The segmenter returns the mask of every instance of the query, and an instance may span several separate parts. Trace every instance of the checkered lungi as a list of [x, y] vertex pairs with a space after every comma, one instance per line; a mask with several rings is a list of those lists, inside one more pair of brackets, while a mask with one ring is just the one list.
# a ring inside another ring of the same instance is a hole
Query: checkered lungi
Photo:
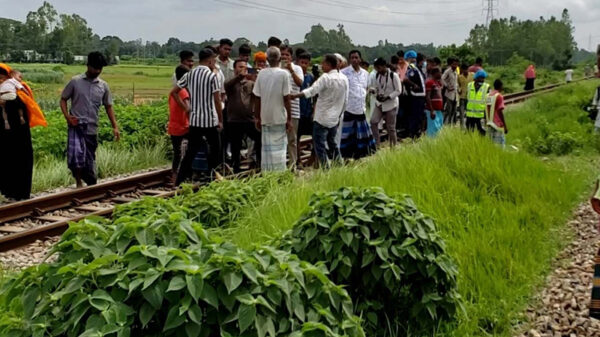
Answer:
[[93, 184], [97, 181], [96, 160], [96, 150], [98, 145], [97, 136], [96, 134], [87, 134], [87, 124], [80, 124], [76, 126], [68, 126], [67, 158], [68, 168], [75, 173], [75, 170], [79, 171], [83, 180], [89, 185]]
[[262, 125], [261, 129], [262, 131], [261, 166], [262, 171], [283, 171], [287, 169], [286, 161], [287, 147], [287, 134], [285, 125]]
[[376, 142], [373, 136], [365, 114], [358, 115], [347, 112], [345, 112], [343, 117], [340, 150], [343, 158], [351, 158], [358, 159], [376, 153]]
[[503, 131], [500, 131], [495, 129], [491, 127], [488, 127], [487, 133], [490, 138], [494, 143], [499, 145], [504, 148], [506, 144], [505, 135]]

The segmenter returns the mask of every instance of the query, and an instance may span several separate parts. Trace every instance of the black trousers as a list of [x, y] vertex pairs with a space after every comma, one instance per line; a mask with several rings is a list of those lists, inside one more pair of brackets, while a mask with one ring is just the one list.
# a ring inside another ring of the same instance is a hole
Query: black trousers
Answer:
[[534, 88], [535, 78], [528, 78], [527, 80], [526, 78], [526, 83], [524, 89], [524, 90], [528, 91], [529, 90], [533, 90]]
[[175, 174], [179, 171], [179, 167], [182, 160], [182, 145], [183, 141], [187, 138], [187, 134], [183, 136], [170, 136], [172, 144], [173, 152], [172, 170]]
[[483, 127], [481, 121], [482, 123], [482, 118], [478, 118], [468, 117], [466, 119], [466, 126], [468, 130], [472, 132], [476, 130], [483, 136], [485, 136], [486, 132]]
[[408, 121], [409, 127], [408, 132], [408, 136], [412, 138], [417, 138], [421, 136], [422, 130], [423, 121], [425, 120], [424, 109], [425, 111], [425, 101], [426, 101], [424, 97], [416, 97], [412, 96], [410, 99], [410, 109], [408, 112]]
[[255, 124], [252, 122], [230, 122], [228, 125], [228, 130], [231, 144], [232, 160], [233, 168], [236, 173], [240, 172], [241, 160], [241, 152], [243, 137], [247, 136], [255, 142], [256, 153], [258, 165], [260, 168], [261, 142], [261, 133], [256, 128]]
[[209, 172], [213, 170], [222, 163], [222, 157], [220, 137], [217, 127], [208, 128], [194, 127], [190, 127], [188, 135], [188, 148], [181, 162], [179, 171], [177, 177], [176, 184], [178, 185], [187, 179], [192, 176], [192, 164], [204, 141], [207, 143], [208, 153], [208, 162]]

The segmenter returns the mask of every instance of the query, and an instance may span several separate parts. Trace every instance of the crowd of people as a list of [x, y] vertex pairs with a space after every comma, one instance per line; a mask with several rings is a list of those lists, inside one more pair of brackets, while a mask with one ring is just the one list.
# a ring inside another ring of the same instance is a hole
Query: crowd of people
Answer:
[[[173, 88], [169, 94], [169, 119], [167, 131], [171, 138], [173, 149], [173, 183], [179, 184], [193, 177], [194, 172], [201, 171], [208, 177], [218, 168], [229, 166], [234, 173], [242, 170], [242, 153], [251, 164], [263, 171], [302, 170], [300, 140], [302, 136], [312, 136], [312, 155], [323, 169], [374, 154], [382, 146], [381, 139], [385, 131], [390, 148], [403, 139], [415, 139], [425, 135], [434, 138], [443, 127], [456, 125], [488, 135], [497, 143], [504, 144], [504, 135], [507, 131], [503, 116], [502, 82], [497, 80], [492, 91], [486, 81], [487, 75], [479, 58], [471, 67], [454, 58], [449, 58], [444, 66], [439, 58], [427, 58], [414, 50], [400, 51], [389, 60], [378, 58], [371, 64], [363, 58], [359, 50], [351, 50], [346, 57], [339, 54], [325, 54], [319, 64], [312, 64], [312, 55], [301, 47], [295, 50], [275, 37], [270, 37], [266, 51], [253, 53], [248, 45], [240, 46], [236, 60], [230, 58], [234, 42], [223, 38], [217, 46], [205, 46], [197, 55], [190, 51], [180, 51], [180, 62], [172, 76]], [[100, 52], [93, 52], [88, 55], [86, 72], [71, 79], [62, 92], [60, 106], [67, 124], [67, 162], [78, 187], [97, 183], [96, 157], [99, 111], [104, 106], [112, 127], [115, 140], [119, 140], [120, 133], [108, 84], [99, 77], [108, 62]], [[46, 124], [42, 111], [35, 102], [32, 90], [22, 79], [20, 73], [5, 64], [0, 64], [0, 143], [15, 145], [1, 148], [0, 156], [11, 159], [12, 165], [0, 165], [0, 194], [13, 200], [29, 199], [32, 183], [33, 155], [30, 127]]]
[[[503, 114], [502, 82], [498, 80], [491, 86], [485, 82], [487, 76], [480, 57], [470, 66], [451, 56], [444, 66], [439, 58], [429, 58], [413, 50], [400, 51], [389, 60], [378, 58], [371, 65], [358, 50], [351, 50], [346, 57], [339, 54], [326, 54], [319, 65], [311, 66], [312, 54], [301, 48], [294, 49], [275, 37], [270, 37], [266, 51], [253, 54], [250, 47], [244, 44], [239, 47], [237, 60], [230, 58], [234, 42], [223, 38], [218, 45], [205, 47], [198, 54], [198, 65], [194, 67], [194, 53], [183, 50], [173, 78], [174, 87], [169, 96], [170, 117], [168, 130], [172, 140], [174, 181], [177, 185], [191, 177], [194, 167], [203, 167], [209, 172], [223, 165], [230, 165], [235, 173], [241, 170], [243, 144], [246, 139], [246, 157], [263, 171], [274, 171], [302, 169], [299, 150], [300, 137], [312, 135], [313, 153], [320, 167], [325, 169], [348, 160], [361, 158], [375, 153], [381, 145], [381, 134], [384, 129], [390, 147], [396, 146], [400, 139], [415, 139], [425, 135], [434, 138], [444, 126], [459, 126], [489, 136], [496, 143], [504, 145], [504, 135], [508, 132]], [[205, 157], [207, 165], [196, 165]]]

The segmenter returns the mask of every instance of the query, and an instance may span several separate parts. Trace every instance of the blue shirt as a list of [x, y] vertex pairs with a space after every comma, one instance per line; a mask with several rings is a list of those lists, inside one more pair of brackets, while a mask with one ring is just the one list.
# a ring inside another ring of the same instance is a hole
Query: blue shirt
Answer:
[[[313, 98], [309, 98], [301, 97], [300, 100], [300, 112], [301, 118], [311, 118], [313, 111]], [[314, 82], [314, 76], [310, 73], [305, 74], [303, 83], [301, 89], [302, 90], [309, 88]]]

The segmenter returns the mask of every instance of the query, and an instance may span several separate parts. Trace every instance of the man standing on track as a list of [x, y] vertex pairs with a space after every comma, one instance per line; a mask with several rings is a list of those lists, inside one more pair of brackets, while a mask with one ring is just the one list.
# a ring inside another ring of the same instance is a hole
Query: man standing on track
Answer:
[[193, 160], [200, 148], [205, 137], [208, 145], [208, 164], [210, 172], [221, 164], [221, 156], [219, 132], [223, 126], [221, 95], [217, 78], [211, 69], [214, 65], [216, 55], [211, 49], [205, 48], [199, 52], [199, 66], [184, 75], [175, 88], [171, 91], [171, 95], [183, 109], [187, 107], [178, 93], [183, 89], [187, 89], [190, 95], [190, 106], [188, 148], [182, 160], [176, 182], [177, 186], [191, 176]]
[[[252, 103], [252, 93], [254, 85], [254, 76], [248, 74], [247, 62], [241, 59], [234, 61], [234, 71], [236, 76], [224, 84], [228, 99], [228, 126], [230, 130], [232, 159], [233, 168], [235, 173], [241, 172], [241, 156], [242, 140], [245, 135], [254, 141], [256, 148], [260, 148], [261, 137], [260, 132], [256, 129]], [[260, 163], [260, 153], [258, 151], [257, 162]]]
[[359, 66], [363, 59], [359, 50], [354, 50], [349, 53], [350, 65], [341, 71], [348, 79], [349, 87], [348, 103], [345, 111], [343, 115], [341, 143], [340, 146], [342, 157], [358, 159], [373, 153], [376, 151], [376, 145], [369, 124], [366, 119], [366, 97], [368, 92], [369, 78], [369, 73]]
[[426, 88], [425, 87], [425, 75], [421, 70], [425, 59], [424, 55], [415, 53], [415, 51], [411, 50], [405, 53], [405, 60], [410, 64], [404, 82], [408, 90], [410, 103], [410, 109], [408, 113], [408, 127], [409, 129], [408, 136], [412, 138], [418, 138], [421, 134], [421, 130], [424, 117]]
[[290, 76], [289, 71], [280, 68], [281, 53], [278, 47], [269, 47], [267, 50], [267, 59], [269, 63], [269, 68], [262, 69], [259, 73], [253, 89], [253, 93], [256, 97], [255, 104], [255, 111], [256, 127], [262, 131], [261, 162], [261, 169], [264, 171], [282, 171], [286, 170], [286, 162], [287, 132], [292, 132], [292, 120], [290, 98]]
[[448, 63], [449, 67], [444, 71], [442, 78], [442, 83], [445, 89], [445, 99], [444, 120], [445, 124], [453, 125], [456, 123], [457, 111], [457, 105], [458, 79], [456, 70], [458, 66], [458, 59], [452, 57], [448, 59]]
[[[68, 135], [67, 154], [68, 166], [76, 180], [77, 187], [82, 187], [84, 181], [88, 186], [97, 184], [96, 151], [98, 144], [97, 138], [98, 126], [98, 114], [100, 107], [104, 105], [112, 126], [115, 140], [120, 140], [120, 132], [116, 121], [111, 93], [108, 84], [99, 77], [103, 69], [107, 64], [105, 57], [99, 52], [92, 52], [88, 56], [86, 73], [74, 77], [63, 90], [61, 96], [60, 106], [68, 125]], [[67, 100], [71, 100], [71, 110], [68, 110]]]
[[476, 128], [481, 135], [485, 135], [486, 131], [483, 127], [482, 122], [485, 117], [487, 106], [487, 99], [490, 87], [485, 81], [487, 74], [484, 70], [478, 70], [474, 76], [474, 82], [470, 82], [467, 87], [467, 97], [466, 118], [467, 116], [466, 126], [469, 131], [474, 131]]
[[310, 87], [297, 94], [291, 96], [295, 98], [303, 97], [308, 98], [319, 95], [318, 102], [315, 109], [313, 128], [313, 140], [315, 148], [315, 152], [319, 160], [321, 168], [325, 169], [329, 168], [331, 164], [331, 160], [341, 163], [341, 156], [339, 146], [336, 139], [340, 117], [345, 110], [348, 102], [348, 79], [337, 70], [338, 66], [338, 58], [331, 54], [326, 54], [323, 58], [322, 65], [323, 75]]
[[[304, 79], [304, 73], [301, 67], [292, 62], [293, 49], [285, 44], [280, 47], [281, 57], [281, 67], [290, 73], [290, 91], [292, 95], [300, 92]], [[300, 103], [299, 99], [290, 99], [292, 119], [292, 125], [293, 129], [288, 134], [288, 141], [287, 150], [289, 157], [289, 166], [293, 169], [295, 169], [298, 162], [298, 153], [297, 136], [300, 118]]]

